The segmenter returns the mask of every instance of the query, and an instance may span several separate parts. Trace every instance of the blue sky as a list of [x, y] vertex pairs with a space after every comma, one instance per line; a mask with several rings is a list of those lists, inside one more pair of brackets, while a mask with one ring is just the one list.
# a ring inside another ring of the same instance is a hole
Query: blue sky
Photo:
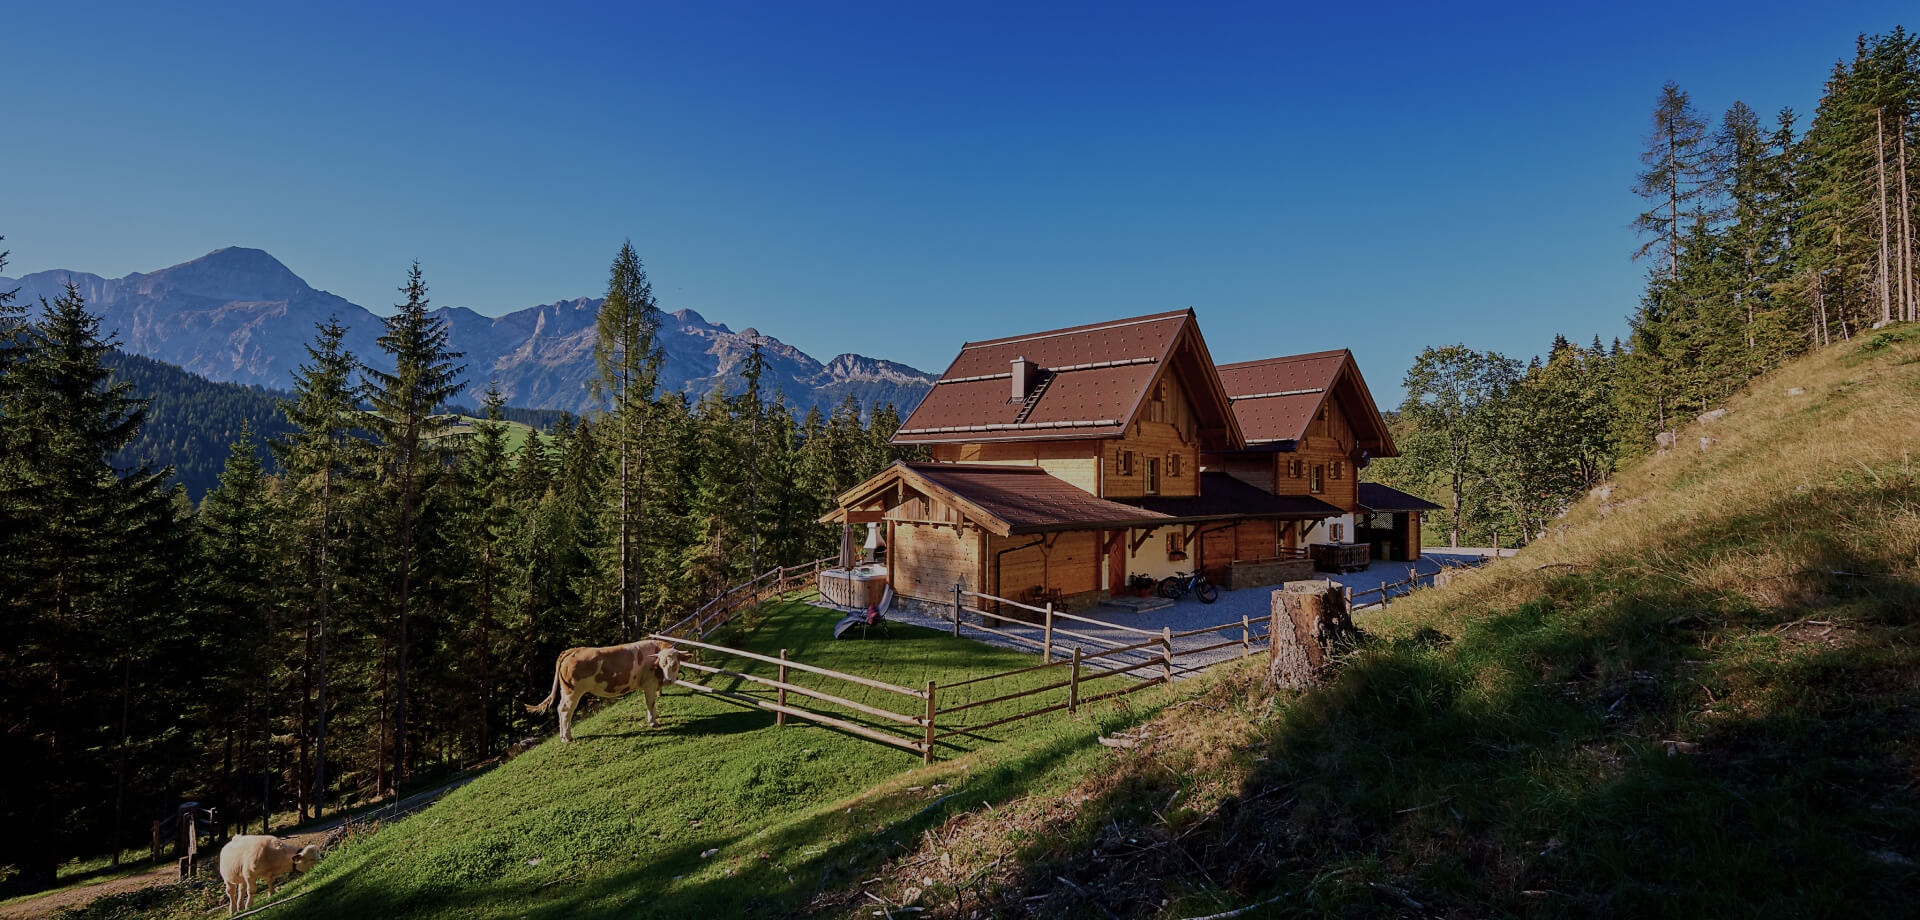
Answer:
[[1635, 159], [1659, 85], [1673, 78], [1710, 114], [1741, 98], [1766, 116], [1786, 104], [1809, 116], [1826, 73], [1859, 34], [1915, 19], [1911, 4], [1617, 3], [1586, 13], [1569, 4], [1376, 4], [1347, 10], [1275, 4], [761, 3], [357, 5], [40, 3], [9, 6], [0, 107], [11, 127], [0, 151], [0, 230], [14, 254], [8, 274], [67, 267], [113, 276], [165, 267], [228, 244], [266, 248], [312, 284], [379, 310], [391, 304], [410, 260], [420, 259], [436, 302], [494, 314], [604, 290], [607, 265], [624, 237], [634, 240], [666, 309], [691, 308], [737, 329], [752, 326], [824, 358], [849, 350], [941, 371], [961, 342], [1191, 305], [1220, 362], [1351, 346], [1383, 404], [1398, 402], [1400, 374], [1423, 345], [1459, 342], [1528, 357], [1561, 331], [1580, 340], [1623, 335], [1644, 268], [1632, 263]]

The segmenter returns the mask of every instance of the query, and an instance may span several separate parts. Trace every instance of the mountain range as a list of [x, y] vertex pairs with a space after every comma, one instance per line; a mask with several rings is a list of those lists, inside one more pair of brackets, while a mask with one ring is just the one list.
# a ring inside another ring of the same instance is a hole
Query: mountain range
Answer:
[[[383, 323], [373, 311], [306, 283], [267, 251], [231, 246], [169, 268], [112, 279], [80, 271], [51, 270], [0, 281], [0, 291], [19, 287], [22, 301], [53, 300], [72, 282], [124, 351], [171, 363], [212, 380], [287, 389], [318, 324], [334, 315], [348, 329], [344, 346], [362, 361], [378, 368], [385, 357], [375, 344]], [[743, 387], [738, 373], [755, 340], [761, 343], [768, 367], [762, 386], [778, 390], [797, 413], [818, 405], [826, 413], [850, 395], [869, 406], [890, 401], [905, 415], [931, 386], [935, 376], [896, 362], [844, 353], [824, 363], [751, 327], [736, 332], [685, 309], [663, 315], [659, 337], [665, 356], [660, 386], [699, 398], [719, 387], [732, 394]], [[489, 380], [497, 383], [510, 406], [584, 411], [599, 405], [589, 394], [599, 298], [578, 298], [535, 306], [493, 318], [457, 305], [431, 311], [448, 325], [450, 349], [464, 353], [466, 391], [455, 400], [476, 406]]]

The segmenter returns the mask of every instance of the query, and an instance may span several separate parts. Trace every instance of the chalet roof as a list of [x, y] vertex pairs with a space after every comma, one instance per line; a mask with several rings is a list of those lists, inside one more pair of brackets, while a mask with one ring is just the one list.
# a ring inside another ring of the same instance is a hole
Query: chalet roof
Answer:
[[[1221, 447], [1238, 446], [1241, 440], [1230, 410], [1224, 408], [1225, 396], [1190, 309], [965, 344], [957, 357], [896, 433], [893, 444], [1119, 437], [1138, 413], [1154, 381], [1174, 363], [1184, 368], [1196, 409], [1202, 413], [1203, 434]], [[1037, 365], [1039, 376], [1027, 400], [1011, 400], [1011, 363], [1021, 357]]]
[[1312, 496], [1272, 494], [1223, 472], [1202, 472], [1200, 494], [1196, 497], [1150, 497], [1125, 501], [1181, 521], [1220, 520], [1242, 518], [1268, 518], [1290, 520], [1327, 518], [1343, 514], [1339, 508]]
[[1339, 393], [1346, 405], [1361, 447], [1377, 458], [1399, 455], [1350, 352], [1344, 349], [1257, 360], [1219, 366], [1218, 374], [1232, 401], [1234, 413], [1249, 445], [1295, 443], [1307, 434], [1308, 427], [1328, 398]]
[[915, 463], [908, 467], [946, 492], [1006, 523], [1006, 535], [1095, 527], [1167, 524], [1164, 514], [1094, 496], [1033, 466]]
[[1438, 511], [1442, 509], [1440, 505], [1380, 483], [1362, 482], [1358, 484], [1357, 503], [1364, 510], [1374, 512]]
[[1240, 518], [1316, 519], [1340, 515], [1340, 509], [1310, 496], [1276, 496], [1219, 473], [1203, 473], [1202, 497], [1165, 497], [1117, 501], [1100, 498], [1059, 479], [1034, 466], [895, 461], [890, 467], [836, 499], [838, 507], [821, 518], [823, 522], [841, 521], [849, 508], [887, 496], [897, 481], [961, 511], [968, 520], [1000, 536], [1080, 529], [1143, 527]]

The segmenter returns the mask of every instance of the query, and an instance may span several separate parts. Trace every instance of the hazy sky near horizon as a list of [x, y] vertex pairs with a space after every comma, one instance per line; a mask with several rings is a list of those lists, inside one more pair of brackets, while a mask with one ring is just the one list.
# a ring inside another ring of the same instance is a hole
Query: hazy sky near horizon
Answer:
[[1581, 341], [1624, 334], [1645, 267], [1630, 262], [1636, 158], [1660, 84], [1675, 79], [1710, 116], [1741, 98], [1764, 116], [1791, 105], [1807, 119], [1835, 59], [1851, 56], [1854, 36], [1914, 20], [1912, 3], [1631, 3], [1583, 11], [1559, 4], [1375, 4], [1359, 10], [1275, 4], [932, 3], [358, 4], [18, 4], [9, 6], [0, 111], [12, 127], [0, 153], [0, 230], [13, 254], [7, 275], [64, 267], [115, 277], [176, 264], [229, 244], [267, 249], [313, 285], [380, 311], [392, 305], [410, 260], [420, 260], [435, 302], [496, 314], [603, 291], [610, 257], [631, 237], [667, 310], [690, 308], [736, 329], [753, 326], [823, 359], [851, 351], [942, 371], [962, 342], [1192, 306], [1219, 362], [1350, 346], [1383, 404], [1398, 403], [1400, 375], [1423, 345], [1459, 342], [1530, 357], [1560, 332]]

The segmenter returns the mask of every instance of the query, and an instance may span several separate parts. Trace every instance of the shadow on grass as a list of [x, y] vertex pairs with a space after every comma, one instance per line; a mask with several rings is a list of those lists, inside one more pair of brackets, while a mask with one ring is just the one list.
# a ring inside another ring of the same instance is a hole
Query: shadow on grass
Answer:
[[[1451, 916], [1734, 917], [1911, 916], [1920, 877], [1920, 658], [1912, 639], [1920, 618], [1920, 588], [1901, 580], [1852, 578], [1834, 572], [1882, 572], [1893, 561], [1815, 532], [1802, 560], [1796, 606], [1760, 610], [1742, 594], [1716, 594], [1646, 571], [1637, 557], [1608, 560], [1584, 571], [1540, 577], [1540, 595], [1516, 608], [1479, 615], [1451, 642], [1428, 632], [1359, 650], [1330, 685], [1283, 705], [1260, 750], [1244, 754], [1237, 794], [1200, 813], [1182, 809], [1198, 784], [1191, 750], [1117, 752], [1110, 782], [1066, 827], [1023, 853], [1023, 866], [998, 896], [998, 912], [1071, 917], [1195, 915], [1278, 897], [1272, 906], [1242, 916]], [[1804, 501], [1788, 500], [1750, 514], [1730, 515], [1647, 548], [1683, 570], [1784, 526], [1818, 527], [1822, 516]], [[1880, 510], [1916, 502], [1915, 493], [1869, 489], [1849, 500]], [[1841, 626], [1841, 637], [1780, 627], [1818, 617]]]
[[[757, 834], [709, 846], [708, 840], [675, 847], [627, 870], [592, 878], [562, 878], [536, 884], [481, 881], [462, 886], [439, 885], [417, 889], [396, 900], [362, 887], [347, 891], [319, 889], [301, 909], [315, 916], [383, 916], [421, 911], [444, 917], [496, 911], [503, 902], [515, 904], [515, 915], [531, 918], [583, 918], [785, 916], [801, 910], [812, 900], [858, 880], [914, 842], [919, 832], [957, 811], [1018, 796], [1059, 761], [1084, 748], [1087, 739], [1079, 734], [1059, 737], [963, 779], [951, 798], [933, 801], [905, 791], [862, 800], [842, 810], [824, 809]], [[709, 857], [703, 847], [720, 851]]]

